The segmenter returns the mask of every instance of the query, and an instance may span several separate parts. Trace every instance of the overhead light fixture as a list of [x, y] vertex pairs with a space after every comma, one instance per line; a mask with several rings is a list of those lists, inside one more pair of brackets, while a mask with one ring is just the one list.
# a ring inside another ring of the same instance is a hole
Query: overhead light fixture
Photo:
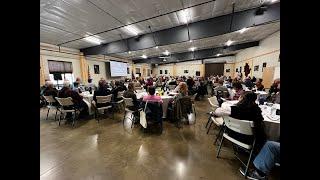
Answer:
[[140, 33], [139, 32], [134, 26], [130, 25], [131, 26], [125, 26], [124, 28], [130, 33], [136, 36]]
[[233, 43], [235, 42], [231, 40], [228, 40], [226, 43], [227, 46], [229, 46]]
[[101, 44], [101, 40], [96, 37], [92, 36], [89, 36], [83, 39], [91, 43], [95, 44], [99, 44], [100, 45]]
[[162, 60], [165, 62], [168, 60], [164, 59]]
[[243, 28], [240, 30], [239, 31], [241, 34], [248, 30], [250, 28], [245, 28], [247, 27]]
[[180, 21], [184, 24], [187, 24], [188, 23], [190, 18], [189, 15], [189, 9], [185, 9], [178, 12], [178, 17]]
[[158, 46], [154, 47], [157, 49], [158, 49]]
[[147, 59], [147, 56], [145, 54], [141, 56], [142, 58]]
[[223, 54], [218, 54], [220, 53], [216, 54], [217, 57], [221, 56]]
[[189, 48], [189, 51], [193, 51], [197, 48], [196, 47], [193, 47]]
[[169, 55], [171, 53], [167, 50], [164, 52], [162, 53], [165, 55]]
[[279, 0], [268, 0], [272, 3], [274, 3], [278, 1]]
[[194, 41], [193, 40], [189, 40], [190, 43]]

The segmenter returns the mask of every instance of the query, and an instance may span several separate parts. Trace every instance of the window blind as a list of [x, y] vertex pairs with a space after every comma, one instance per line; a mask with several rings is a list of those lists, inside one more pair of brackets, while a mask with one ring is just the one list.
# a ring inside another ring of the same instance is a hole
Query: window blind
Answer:
[[58, 61], [48, 60], [48, 63], [49, 73], [71, 73], [73, 72], [72, 63], [73, 62], [68, 62]]

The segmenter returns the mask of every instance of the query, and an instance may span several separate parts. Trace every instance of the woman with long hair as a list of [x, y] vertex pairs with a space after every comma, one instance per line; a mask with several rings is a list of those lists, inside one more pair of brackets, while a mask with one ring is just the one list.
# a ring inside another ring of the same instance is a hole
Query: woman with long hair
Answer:
[[[257, 95], [253, 92], [249, 91], [245, 91], [240, 97], [238, 103], [232, 106], [227, 106], [223, 108], [217, 108], [215, 112], [213, 113], [217, 116], [225, 116], [229, 115], [231, 117], [241, 120], [246, 120], [253, 121], [254, 123], [254, 132], [256, 136], [256, 145], [258, 151], [264, 144], [266, 140], [266, 136], [264, 130], [263, 116], [262, 116], [261, 112], [262, 112], [258, 105], [259, 104], [256, 104]], [[244, 135], [231, 130], [227, 128], [226, 131], [228, 135], [242, 142], [247, 144], [251, 144], [253, 140], [253, 137], [251, 136]]]

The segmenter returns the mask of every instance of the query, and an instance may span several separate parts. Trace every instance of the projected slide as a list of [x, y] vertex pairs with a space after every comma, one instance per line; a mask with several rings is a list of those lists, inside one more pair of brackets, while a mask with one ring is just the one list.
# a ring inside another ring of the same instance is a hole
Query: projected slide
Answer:
[[111, 75], [112, 77], [119, 76], [127, 76], [127, 63], [118, 62], [114, 61], [110, 61], [110, 69]]

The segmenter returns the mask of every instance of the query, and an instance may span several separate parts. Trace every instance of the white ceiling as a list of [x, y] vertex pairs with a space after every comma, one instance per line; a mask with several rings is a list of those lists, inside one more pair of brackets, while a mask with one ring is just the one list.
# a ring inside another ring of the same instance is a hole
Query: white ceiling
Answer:
[[[120, 35], [124, 38], [135, 36], [123, 28], [111, 30], [135, 22], [143, 21], [133, 25], [136, 30], [141, 34], [150, 32], [148, 26], [151, 26], [153, 32], [163, 29], [171, 28], [185, 23], [181, 17], [181, 11], [144, 21], [143, 20], [162, 14], [209, 1], [210, 0], [40, 0], [40, 41], [46, 43], [57, 45], [63, 44], [62, 46], [79, 49], [96, 45], [82, 40], [72, 41], [86, 36], [102, 32], [106, 32], [96, 35], [105, 43], [121, 39]], [[231, 13], [232, 11], [232, 2], [236, 1], [235, 8], [236, 11], [242, 10], [259, 6], [263, 0], [217, 0], [209, 3], [194, 7], [188, 9], [189, 18], [189, 23]], [[73, 42], [62, 44], [69, 41]], [[107, 32], [104, 31], [112, 30]]]
[[126, 52], [127, 53], [119, 53], [114, 55], [119, 57], [136, 58], [140, 58], [144, 54], [149, 57], [162, 55], [162, 51], [163, 52], [167, 50], [172, 54], [182, 52], [187, 52], [190, 47], [196, 47], [196, 50], [205, 49], [224, 46], [228, 40], [236, 41], [231, 45], [238, 44], [248, 42], [257, 41], [261, 40], [274, 33], [280, 30], [280, 22], [276, 22], [263, 25], [250, 28], [246, 31], [241, 34], [240, 32], [234, 32], [212, 37], [195, 40], [191, 42], [185, 42], [163, 46], [159, 46], [158, 49], [152, 48], [136, 51], [132, 51], [130, 54]]

